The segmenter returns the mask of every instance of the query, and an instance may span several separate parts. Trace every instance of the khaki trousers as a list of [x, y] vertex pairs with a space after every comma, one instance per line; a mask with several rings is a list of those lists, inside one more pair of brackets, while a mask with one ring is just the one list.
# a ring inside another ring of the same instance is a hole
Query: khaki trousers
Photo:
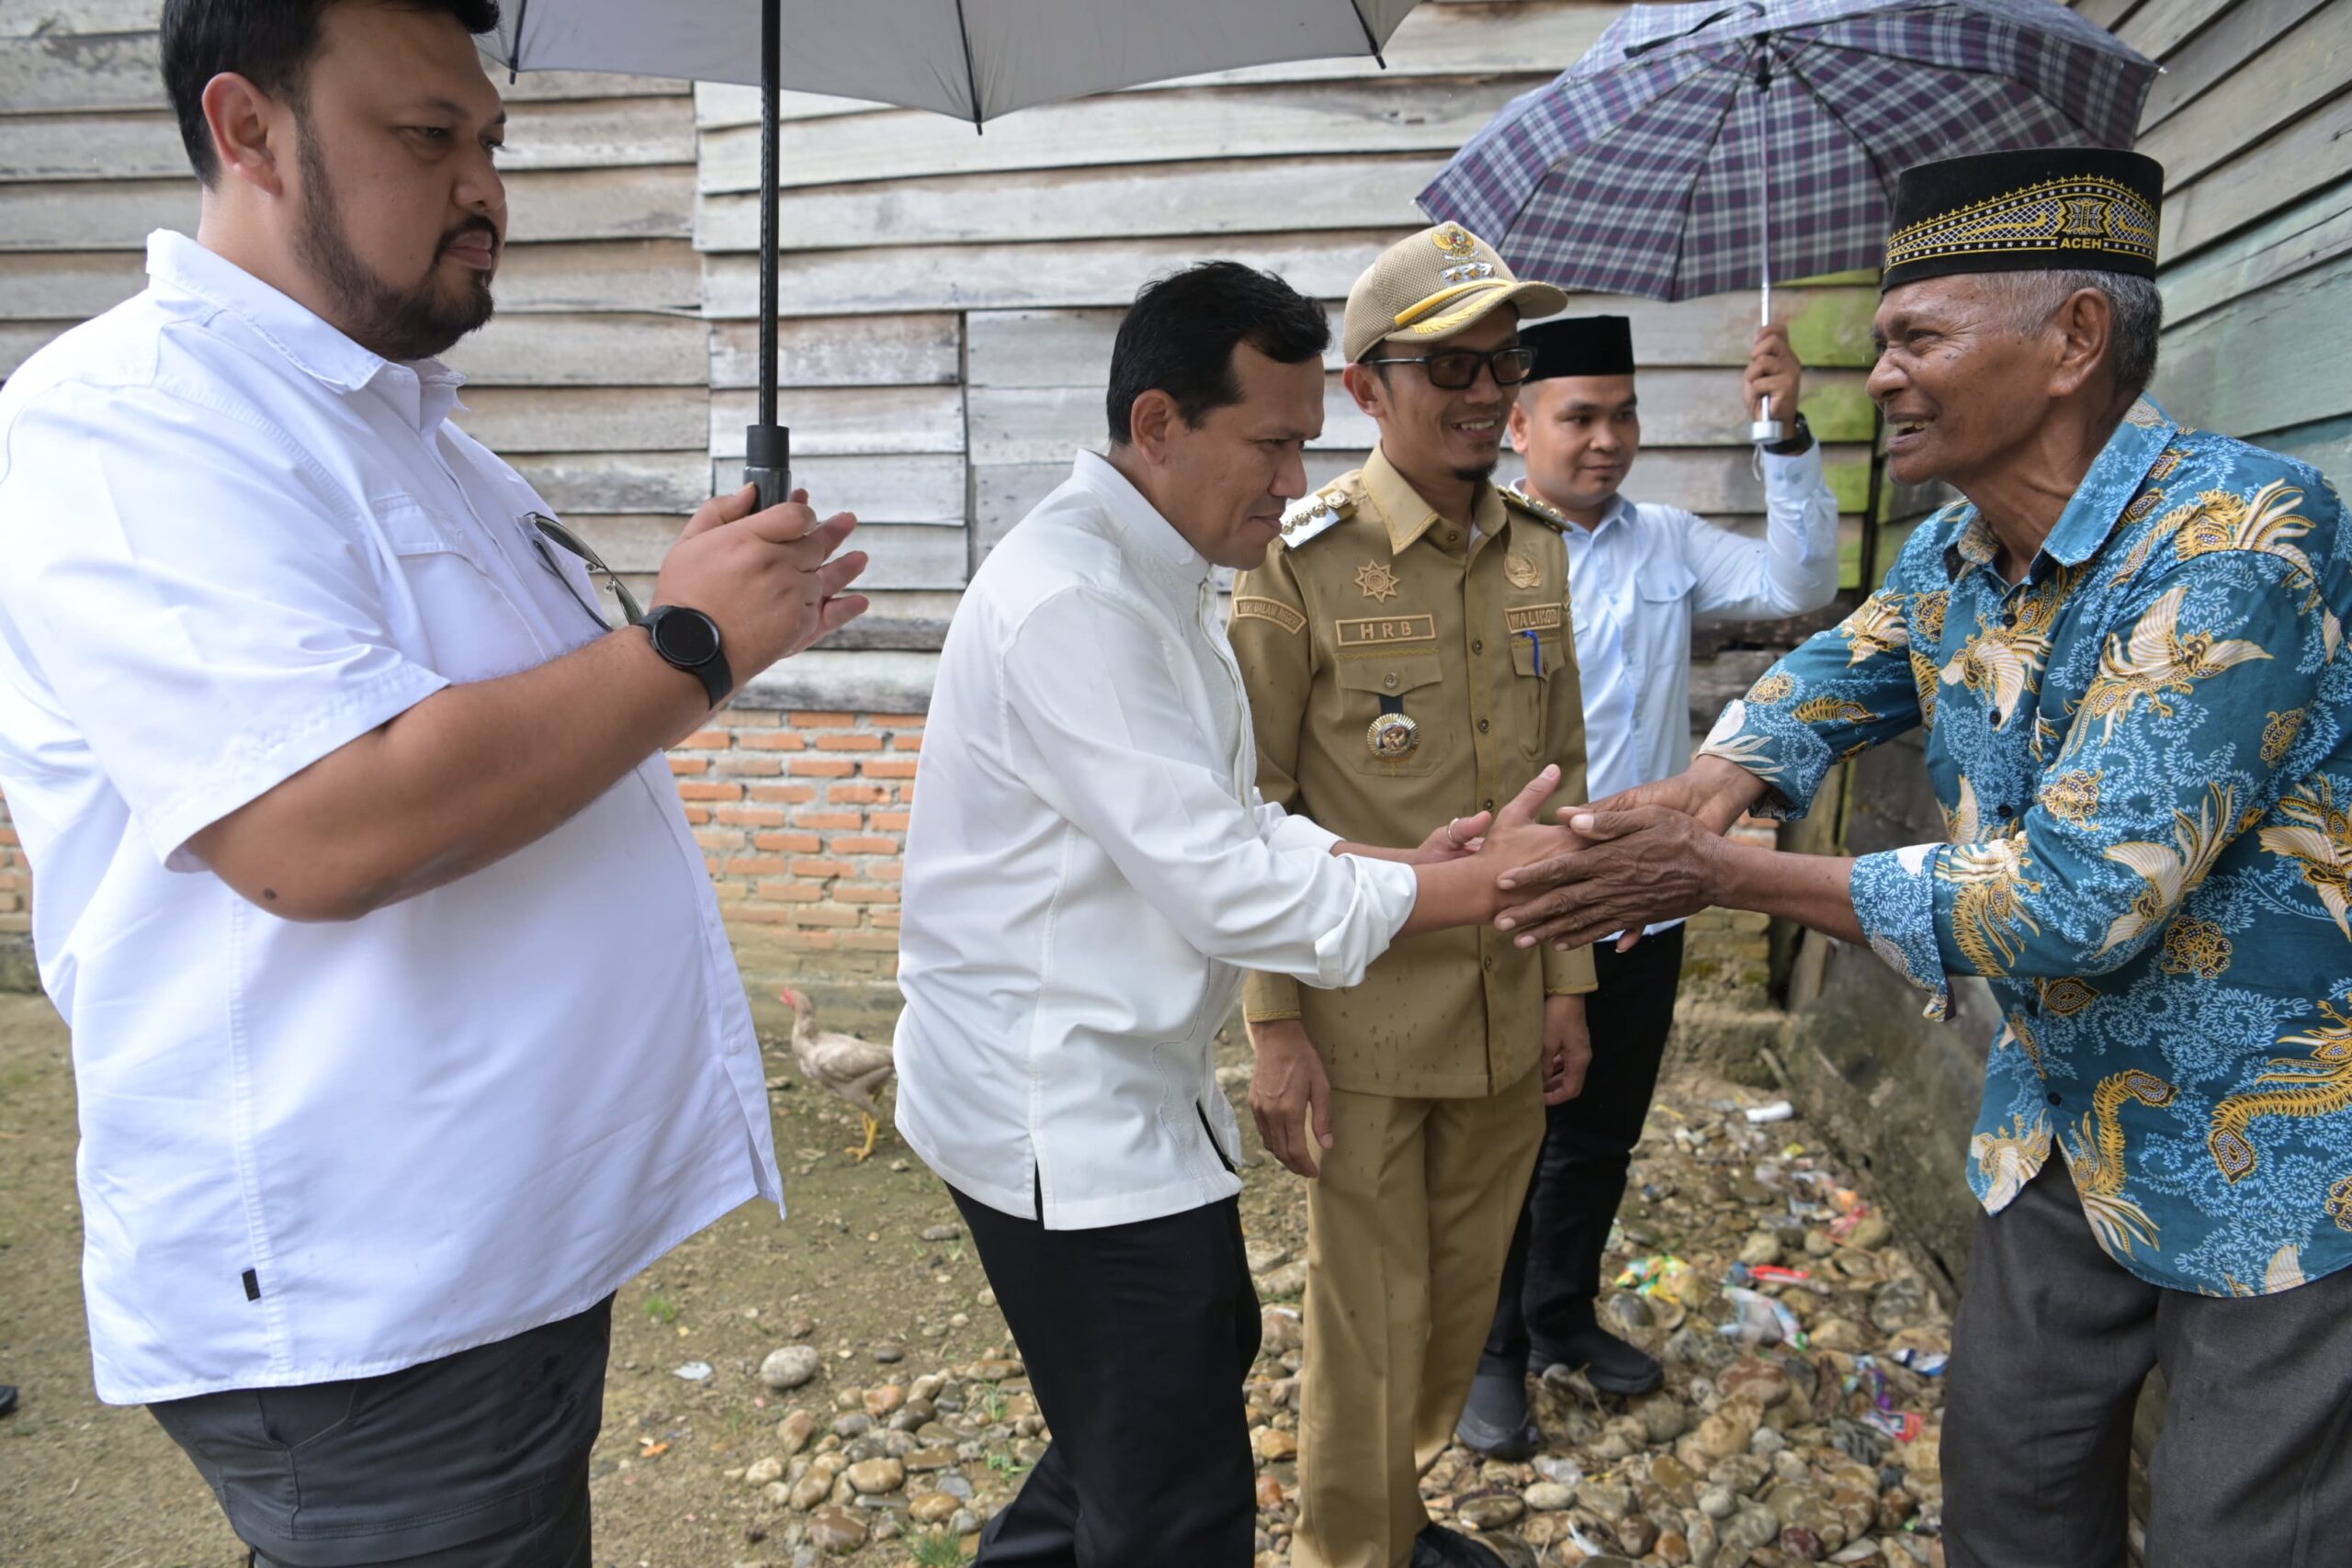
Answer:
[[1480, 1099], [1408, 1099], [1333, 1091], [1334, 1142], [1309, 1190], [1309, 1256], [1305, 1303], [1306, 1359], [1301, 1390], [1299, 1509], [1291, 1558], [1293, 1568], [1407, 1568], [1415, 1537], [1428, 1522], [1418, 1479], [1451, 1441], [1495, 1311], [1498, 1282], [1546, 1123], [1537, 1072], [1498, 1094]]

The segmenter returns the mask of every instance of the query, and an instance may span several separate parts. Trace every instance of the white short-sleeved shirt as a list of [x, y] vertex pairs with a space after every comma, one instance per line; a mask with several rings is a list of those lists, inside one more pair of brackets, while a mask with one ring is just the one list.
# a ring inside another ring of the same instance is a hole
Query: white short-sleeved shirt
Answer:
[[86, 1290], [98, 1394], [116, 1404], [377, 1374], [514, 1334], [587, 1307], [673, 1244], [755, 1194], [781, 1201], [756, 1041], [706, 871], [663, 758], [656, 753], [556, 831], [482, 871], [347, 923], [291, 924], [244, 900], [187, 854], [189, 836], [447, 685], [526, 671], [602, 635], [584, 572], [537, 551], [526, 517], [546, 505], [515, 472], [448, 423], [461, 378], [433, 362], [384, 362], [285, 296], [180, 234], [150, 239], [148, 290], [36, 354], [0, 390], [0, 783], [34, 871], [34, 935], [44, 984], [74, 1032]]
[[1214, 590], [1210, 565], [1108, 461], [1081, 452], [1070, 478], [1028, 515], [974, 576], [942, 651], [908, 840], [900, 980], [907, 1001], [897, 1033], [899, 1131], [942, 1179], [981, 1203], [1063, 1230], [1157, 1219], [1237, 1193], [1239, 1129], [1214, 1075], [1213, 1037], [1227, 1021], [1245, 967], [1276, 971], [1324, 987], [1355, 985], [1412, 913], [1419, 885], [1412, 866], [1333, 852], [1336, 835], [1261, 798], [1246, 695]]

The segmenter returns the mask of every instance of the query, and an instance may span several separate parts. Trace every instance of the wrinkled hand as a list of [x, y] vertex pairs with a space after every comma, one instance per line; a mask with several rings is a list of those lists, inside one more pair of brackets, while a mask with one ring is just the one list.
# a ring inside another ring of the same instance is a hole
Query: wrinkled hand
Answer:
[[1544, 1101], [1548, 1105], [1560, 1104], [1580, 1094], [1592, 1055], [1584, 995], [1546, 996], [1544, 1010], [1543, 1064]]
[[1696, 913], [1714, 904], [1723, 840], [1704, 825], [1680, 811], [1651, 806], [1613, 810], [1585, 809], [1569, 812], [1569, 826], [1586, 846], [1510, 873], [1505, 886], [1526, 896], [1505, 908], [1496, 922], [1523, 948], [1545, 942], [1562, 949], [1585, 945], [1613, 931]]
[[1263, 1147], [1281, 1164], [1303, 1177], [1315, 1178], [1319, 1169], [1314, 1150], [1334, 1147], [1329, 1077], [1302, 1023], [1295, 1019], [1249, 1024], [1256, 1059], [1249, 1100]]
[[1508, 875], [1521, 868], [1564, 855], [1577, 846], [1577, 838], [1567, 828], [1543, 824], [1536, 816], [1559, 787], [1559, 769], [1549, 764], [1497, 813], [1483, 836], [1476, 857], [1495, 872], [1498, 886]]
[[748, 485], [730, 494], [713, 498], [695, 512], [663, 558], [651, 602], [699, 609], [718, 626], [729, 666], [740, 684], [778, 660], [797, 653], [866, 610], [867, 599], [843, 592], [867, 564], [864, 552], [837, 553], [857, 522], [846, 512], [820, 522], [799, 490], [782, 504], [757, 511], [756, 489]]
[[1790, 344], [1786, 325], [1778, 322], [1761, 328], [1756, 336], [1750, 360], [1743, 377], [1743, 405], [1752, 417], [1760, 401], [1768, 398], [1771, 400], [1771, 418], [1780, 421], [1792, 435], [1800, 396], [1802, 366]]
[[1466, 858], [1476, 853], [1481, 846], [1484, 834], [1490, 824], [1492, 813], [1482, 811], [1468, 817], [1455, 818], [1433, 830], [1418, 847], [1404, 857], [1408, 863], [1434, 864]]

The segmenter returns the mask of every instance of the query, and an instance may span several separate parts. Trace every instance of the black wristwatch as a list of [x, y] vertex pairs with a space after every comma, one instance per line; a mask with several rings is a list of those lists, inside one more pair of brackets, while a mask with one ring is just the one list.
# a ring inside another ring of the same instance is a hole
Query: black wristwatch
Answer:
[[695, 609], [665, 604], [653, 609], [641, 622], [656, 652], [671, 665], [698, 677], [714, 709], [725, 701], [733, 688], [732, 677], [723, 653], [718, 627], [707, 615]]
[[1804, 413], [1800, 412], [1794, 416], [1792, 434], [1780, 443], [1764, 449], [1772, 455], [1789, 457], [1801, 455], [1814, 446], [1814, 437]]

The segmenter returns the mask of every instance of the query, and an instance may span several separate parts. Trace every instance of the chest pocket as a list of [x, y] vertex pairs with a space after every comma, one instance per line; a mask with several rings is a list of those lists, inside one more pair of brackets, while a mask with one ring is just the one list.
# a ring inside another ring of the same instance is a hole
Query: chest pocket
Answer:
[[[1343, 700], [1336, 742], [1354, 771], [1374, 776], [1420, 777], [1435, 773], [1449, 756], [1462, 716], [1461, 696], [1445, 693], [1442, 662], [1434, 651], [1344, 659], [1337, 665], [1336, 682]], [[1410, 723], [1408, 734], [1388, 716], [1393, 713]], [[1375, 725], [1380, 726], [1378, 750], [1375, 747]]]
[[408, 496], [375, 502], [375, 516], [392, 558], [387, 605], [393, 633], [403, 652], [454, 682], [502, 678], [537, 666], [561, 651], [541, 634], [507, 586], [502, 564], [489, 558], [489, 545]]

